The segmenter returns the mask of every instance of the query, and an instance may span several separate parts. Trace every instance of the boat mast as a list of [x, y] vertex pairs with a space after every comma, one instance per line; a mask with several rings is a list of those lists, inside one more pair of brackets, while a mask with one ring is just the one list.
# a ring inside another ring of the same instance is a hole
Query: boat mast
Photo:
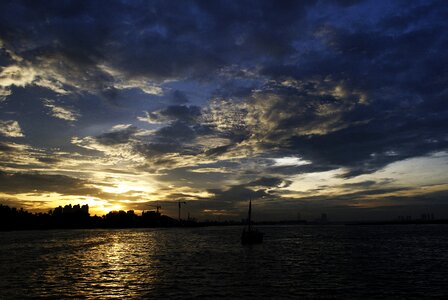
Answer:
[[180, 223], [181, 219], [181, 204], [186, 204], [186, 202], [184, 201], [180, 201], [179, 199], [178, 204], [178, 220]]
[[248, 217], [248, 231], [251, 231], [251, 196], [250, 198], [249, 206]]

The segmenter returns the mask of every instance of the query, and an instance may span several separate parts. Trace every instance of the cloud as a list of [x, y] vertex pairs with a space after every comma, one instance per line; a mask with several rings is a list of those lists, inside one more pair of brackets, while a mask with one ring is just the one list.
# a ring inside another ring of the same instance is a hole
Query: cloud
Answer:
[[248, 186], [252, 186], [271, 187], [281, 187], [283, 188], [289, 186], [291, 183], [291, 181], [285, 180], [283, 178], [273, 177], [263, 177], [249, 183]]
[[[130, 29], [133, 33], [136, 26], [141, 26], [135, 18], [144, 17], [148, 8], [114, 1], [107, 4], [108, 10], [100, 3], [78, 6], [69, 18], [59, 18], [59, 13], [75, 8], [73, 6], [62, 4], [50, 4], [47, 11], [42, 11], [38, 6], [27, 3], [2, 3], [1, 11], [8, 11], [16, 17], [2, 15], [1, 29], [2, 46], [21, 59], [21, 66], [12, 65], [7, 67], [1, 78], [6, 86], [13, 84], [22, 86], [32, 84], [48, 88], [59, 94], [83, 91], [100, 94], [105, 94], [113, 89], [128, 89], [137, 88], [148, 94], [161, 95], [162, 89], [158, 84], [166, 79], [175, 79], [192, 72], [206, 73], [219, 63], [219, 59], [215, 58], [212, 51], [207, 50], [194, 40], [184, 39], [182, 27], [195, 25], [194, 19], [190, 20], [179, 18], [174, 22], [167, 16], [161, 15], [160, 26], [149, 19], [143, 20], [146, 30], [139, 35], [128, 35]], [[170, 8], [180, 12], [188, 12], [183, 5]], [[84, 14], [91, 15], [90, 22], [76, 17]], [[170, 32], [169, 27], [180, 31], [177, 35]], [[162, 9], [166, 5], [156, 2], [157, 9]], [[17, 79], [20, 75], [20, 81], [12, 79], [12, 73]], [[131, 22], [122, 23], [122, 19], [127, 19]], [[41, 28], [33, 32], [32, 28]]]
[[7, 99], [8, 96], [12, 93], [10, 89], [4, 87], [0, 87], [0, 102], [1, 102]]
[[189, 101], [189, 100], [186, 94], [179, 90], [174, 90], [170, 96], [171, 103], [172, 102], [178, 105], [182, 105], [188, 103]]
[[274, 163], [274, 167], [294, 166], [298, 166], [310, 164], [312, 162], [303, 160], [299, 157], [289, 156], [291, 157], [287, 157], [273, 158], [272, 159]]
[[269, 195], [265, 190], [261, 189], [255, 191], [246, 187], [242, 185], [237, 185], [231, 187], [227, 189], [211, 189], [207, 192], [214, 194], [213, 200], [224, 202], [231, 202], [229, 203], [236, 202], [246, 201], [249, 199], [259, 199], [264, 197], [268, 197]]
[[6, 67], [0, 67], [0, 102], [5, 100], [12, 92], [10, 88], [14, 86], [23, 87], [33, 82], [36, 75], [36, 73], [33, 68], [16, 65], [11, 65]]
[[263, 200], [271, 199], [275, 199], [278, 197], [277, 190], [285, 188], [289, 186], [292, 182], [283, 178], [279, 177], [262, 177], [246, 183], [229, 185], [228, 187], [208, 189], [208, 192], [212, 194], [214, 200], [223, 201], [223, 202], [232, 203], [243, 201], [246, 201], [250, 199], [265, 199]]
[[[381, 182], [368, 177], [392, 163], [415, 157], [426, 156], [448, 149], [446, 126], [448, 120], [446, 64], [448, 47], [446, 9], [439, 1], [413, 2], [409, 4], [361, 1], [256, 1], [221, 2], [193, 1], [178, 3], [155, 1], [149, 2], [95, 1], [38, 3], [31, 1], [4, 1], [0, 3], [0, 99], [2, 107], [1, 120], [14, 119], [10, 115], [27, 116], [13, 121], [1, 121], [1, 134], [9, 137], [23, 135], [20, 125], [26, 129], [28, 148], [15, 155], [13, 143], [0, 144], [3, 165], [13, 168], [33, 168], [65, 163], [66, 169], [91, 170], [92, 161], [110, 169], [156, 174], [166, 184], [175, 183], [178, 189], [212, 190], [216, 198], [230, 204], [221, 209], [231, 209], [235, 199], [245, 199], [252, 192], [269, 200], [275, 197], [303, 197], [299, 192], [284, 190], [296, 187], [289, 183], [294, 176], [335, 171], [339, 181], [330, 188], [346, 191], [377, 189]], [[72, 122], [69, 131], [52, 131], [55, 120], [42, 117], [41, 101], [27, 101], [35, 95], [45, 99], [44, 106], [50, 116]], [[71, 154], [58, 155], [59, 161], [51, 161], [52, 148], [56, 146]], [[220, 207], [201, 207], [219, 212]], [[34, 146], [47, 144], [48, 150]], [[319, 184], [316, 189], [326, 189]], [[178, 195], [189, 194], [183, 190]]]
[[201, 109], [196, 106], [172, 105], [164, 109], [158, 111], [152, 112], [146, 112], [144, 117], [138, 117], [138, 120], [152, 124], [161, 124], [170, 122], [174, 121], [178, 121], [187, 123], [191, 123], [196, 121], [201, 115]]
[[0, 86], [4, 88], [6, 87], [15, 86], [24, 87], [25, 85], [29, 84], [35, 79], [36, 73], [34, 69], [30, 67], [26, 67], [17, 65], [10, 65], [1, 69], [0, 76]]
[[113, 69], [114, 68], [109, 66], [103, 65], [98, 65], [99, 69], [104, 72], [110, 76], [112, 80], [110, 84], [114, 88], [119, 90], [128, 89], [139, 89], [143, 92], [150, 95], [163, 95], [163, 89], [157, 83], [147, 79], [143, 77], [139, 78], [126, 78], [126, 76], [117, 70]]
[[114, 128], [109, 132], [100, 135], [96, 137], [96, 139], [100, 144], [107, 145], [111, 145], [124, 144], [128, 142], [135, 134], [138, 130], [136, 127], [132, 126], [119, 126], [121, 127], [116, 127]]
[[[244, 2], [237, 5], [213, 5], [196, 2], [170, 4], [155, 0], [149, 5], [133, 4], [119, 1], [99, 2], [86, 4], [50, 3], [45, 11], [38, 5], [26, 2], [2, 3], [0, 10], [10, 12], [1, 14], [0, 33], [3, 47], [25, 66], [37, 73], [32, 84], [48, 88], [57, 93], [63, 94], [80, 91], [103, 94], [114, 89], [119, 90], [137, 88], [146, 94], [159, 95], [163, 93], [163, 85], [166, 81], [193, 78], [207, 80], [229, 64], [238, 64], [242, 61], [250, 59], [253, 54], [270, 57], [277, 57], [290, 53], [292, 49], [289, 39], [293, 38], [293, 31], [285, 30], [287, 25], [299, 22], [309, 4], [275, 5], [266, 0], [258, 5], [264, 14], [251, 14], [253, 4]], [[174, 92], [172, 100], [179, 104], [187, 103], [186, 98]], [[277, 22], [278, 28], [271, 27], [269, 22]], [[274, 16], [282, 14], [282, 22]], [[235, 25], [222, 27], [222, 23]]]
[[44, 106], [50, 109], [51, 113], [52, 116], [56, 118], [68, 121], [76, 121], [79, 117], [79, 113], [76, 112], [72, 109], [67, 108], [62, 106], [56, 105], [54, 100], [46, 99], [43, 102]]
[[50, 69], [45, 70], [35, 66], [31, 63], [23, 60], [23, 58], [7, 50], [14, 59], [14, 63], [5, 67], [1, 67], [0, 72], [0, 100], [5, 100], [11, 93], [11, 87], [24, 87], [29, 85], [33, 85], [47, 88], [59, 94], [67, 94], [68, 92], [63, 87], [63, 83], [65, 80], [59, 75], [52, 74]]
[[22, 131], [18, 122], [13, 120], [8, 120], [4, 121], [0, 120], [0, 135], [2, 135], [8, 137], [24, 137], [24, 135]]
[[3, 193], [19, 193], [36, 192], [40, 193], [45, 192], [54, 192], [65, 195], [74, 194], [72, 195], [95, 194], [99, 192], [99, 190], [95, 188], [89, 187], [87, 181], [67, 176], [59, 175], [49, 175], [37, 173], [14, 173], [0, 172], [0, 188]]

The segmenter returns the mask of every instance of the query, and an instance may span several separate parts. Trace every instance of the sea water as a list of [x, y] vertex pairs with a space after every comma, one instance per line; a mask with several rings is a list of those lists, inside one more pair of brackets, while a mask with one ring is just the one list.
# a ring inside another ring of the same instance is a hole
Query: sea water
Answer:
[[241, 246], [240, 237], [242, 228], [238, 226], [191, 228], [104, 230], [60, 230], [0, 232], [0, 299], [69, 298], [91, 298], [218, 299], [396, 299], [448, 297], [448, 225], [349, 226], [305, 226], [261, 226], [257, 228], [265, 233], [264, 241], [261, 245]]

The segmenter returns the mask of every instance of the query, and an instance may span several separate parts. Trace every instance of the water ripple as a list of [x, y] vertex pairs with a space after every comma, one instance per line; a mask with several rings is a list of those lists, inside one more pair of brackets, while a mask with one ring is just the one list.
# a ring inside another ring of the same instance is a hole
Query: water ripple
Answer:
[[70, 231], [40, 231], [0, 232], [0, 299], [63, 298], [109, 299], [124, 298], [167, 298], [174, 299], [197, 298], [295, 299], [300, 298], [328, 299], [334, 298], [355, 299], [366, 298], [373, 299], [386, 298], [391, 299], [441, 297], [446, 295], [446, 280], [448, 273], [448, 226], [278, 226], [262, 227], [266, 238], [263, 244], [251, 247], [242, 247], [239, 240], [241, 227], [226, 227], [183, 229], [76, 230]]

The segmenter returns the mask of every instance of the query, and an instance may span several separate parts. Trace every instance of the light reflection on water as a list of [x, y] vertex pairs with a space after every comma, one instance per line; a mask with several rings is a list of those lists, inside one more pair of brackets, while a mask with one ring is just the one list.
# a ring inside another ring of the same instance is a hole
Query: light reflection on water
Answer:
[[0, 299], [45, 297], [54, 298], [161, 298], [179, 299], [188, 298], [250, 298], [254, 299], [287, 298], [409, 298], [443, 296], [446, 292], [446, 280], [448, 273], [448, 226], [305, 226], [263, 227], [266, 241], [262, 244], [252, 247], [242, 247], [239, 240], [241, 227], [225, 227], [182, 229], [79, 230], [67, 231], [32, 231], [0, 233]]

